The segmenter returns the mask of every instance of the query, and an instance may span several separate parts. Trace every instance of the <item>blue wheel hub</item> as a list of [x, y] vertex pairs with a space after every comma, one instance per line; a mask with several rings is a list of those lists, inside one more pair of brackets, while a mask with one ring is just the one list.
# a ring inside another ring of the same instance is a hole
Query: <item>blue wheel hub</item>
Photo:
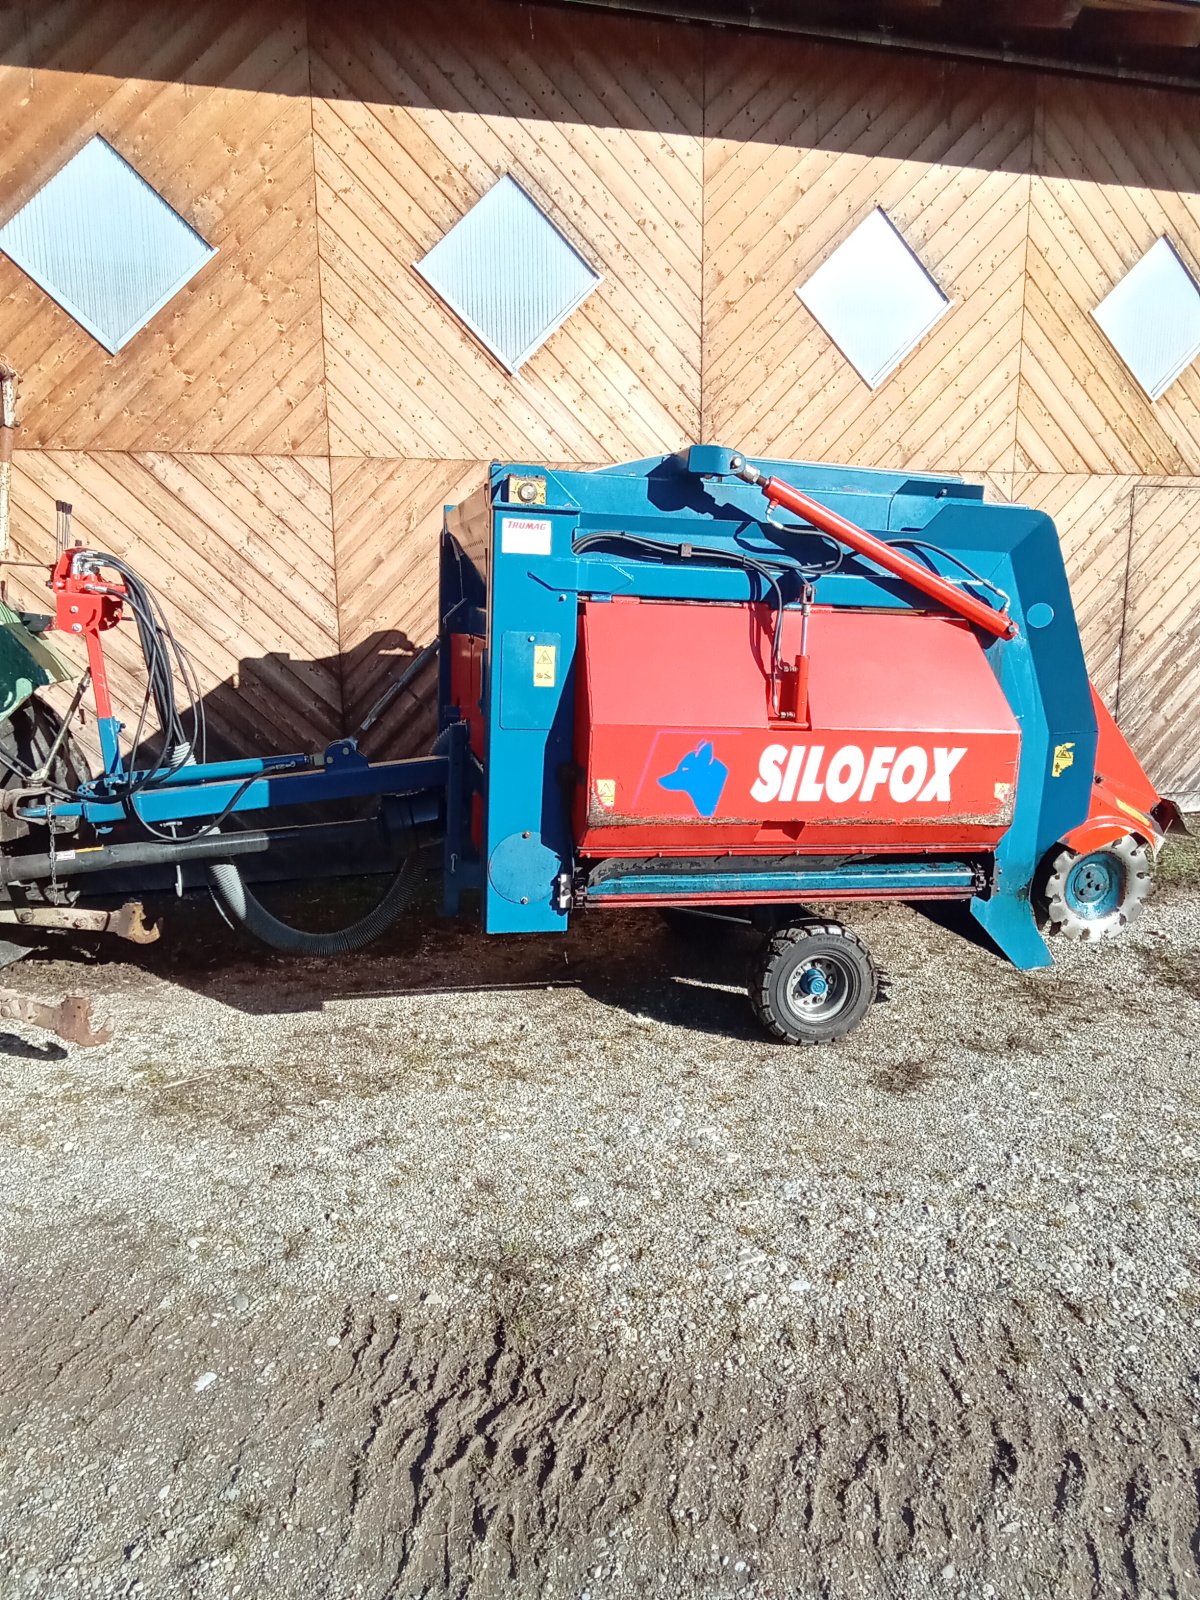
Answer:
[[800, 992], [806, 996], [822, 996], [827, 993], [829, 986], [824, 974], [815, 968], [810, 968], [802, 974], [799, 985]]
[[1071, 868], [1065, 884], [1064, 897], [1070, 909], [1082, 918], [1097, 919], [1107, 916], [1117, 909], [1122, 899], [1124, 876], [1121, 865], [1109, 852], [1099, 851], [1081, 857]]

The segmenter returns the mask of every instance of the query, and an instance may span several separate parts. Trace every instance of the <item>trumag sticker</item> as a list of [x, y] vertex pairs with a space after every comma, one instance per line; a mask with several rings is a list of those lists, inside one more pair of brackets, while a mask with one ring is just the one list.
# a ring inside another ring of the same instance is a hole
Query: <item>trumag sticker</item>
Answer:
[[500, 545], [502, 554], [547, 555], [551, 554], [551, 533], [552, 525], [549, 519], [502, 517], [500, 521]]

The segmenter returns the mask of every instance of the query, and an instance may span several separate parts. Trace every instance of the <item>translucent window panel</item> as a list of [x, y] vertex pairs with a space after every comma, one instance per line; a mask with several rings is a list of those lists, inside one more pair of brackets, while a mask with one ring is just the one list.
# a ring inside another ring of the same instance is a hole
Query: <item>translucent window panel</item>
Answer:
[[872, 390], [878, 387], [947, 311], [951, 303], [882, 209], [874, 210], [795, 293]]
[[0, 229], [0, 249], [110, 352], [117, 353], [217, 252], [102, 137], [95, 136]]
[[513, 178], [503, 176], [414, 267], [430, 286], [508, 370], [516, 372], [597, 286], [601, 278]]
[[1093, 316], [1135, 379], [1152, 401], [1157, 400], [1200, 354], [1200, 288], [1168, 238], [1160, 238], [1093, 311]]

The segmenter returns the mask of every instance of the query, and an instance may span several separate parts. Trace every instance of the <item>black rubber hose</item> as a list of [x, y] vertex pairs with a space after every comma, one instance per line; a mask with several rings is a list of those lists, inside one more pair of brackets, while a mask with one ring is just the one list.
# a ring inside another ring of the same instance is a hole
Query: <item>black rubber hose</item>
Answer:
[[263, 944], [287, 954], [314, 956], [334, 956], [352, 953], [364, 947], [385, 932], [411, 904], [415, 887], [417, 856], [411, 855], [405, 858], [387, 891], [379, 902], [360, 920], [342, 929], [324, 933], [309, 932], [292, 927], [271, 914], [248, 889], [236, 862], [209, 862], [207, 870], [211, 886], [221, 906], [232, 919]]

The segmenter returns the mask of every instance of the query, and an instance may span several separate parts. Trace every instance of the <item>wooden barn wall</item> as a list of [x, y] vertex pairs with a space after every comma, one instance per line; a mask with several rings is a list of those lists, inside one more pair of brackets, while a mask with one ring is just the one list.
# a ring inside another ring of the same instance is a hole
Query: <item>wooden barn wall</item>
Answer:
[[[1194, 97], [873, 51], [485, 0], [409, 0], [404, 7], [201, 0], [187, 8], [141, 0], [50, 0], [36, 7], [0, 4], [0, 222], [93, 134], [102, 133], [219, 252], [115, 358], [6, 259], [0, 256], [0, 352], [22, 375], [11, 556], [43, 560], [51, 546], [54, 499], [72, 500], [81, 534], [129, 556], [164, 593], [201, 673], [211, 727], [229, 744], [297, 747], [351, 727], [433, 631], [440, 508], [475, 487], [493, 456], [587, 464], [661, 453], [702, 437], [756, 452], [963, 473], [1056, 516], [1095, 679], [1161, 784], [1200, 804], [1200, 375], [1195, 366], [1151, 405], [1093, 322], [1093, 306], [1164, 232], [1200, 274], [1200, 124]], [[412, 270], [417, 261], [502, 173], [514, 175], [602, 275], [601, 285], [514, 377], [504, 372]], [[877, 204], [884, 207], [953, 302], [949, 314], [875, 392], [859, 379], [793, 292]], [[428, 675], [373, 732], [374, 749], [417, 750], [428, 736]], [[39, 603], [29, 570], [9, 568], [9, 589], [24, 603]], [[133, 696], [137, 666], [120, 640], [116, 683]]]

